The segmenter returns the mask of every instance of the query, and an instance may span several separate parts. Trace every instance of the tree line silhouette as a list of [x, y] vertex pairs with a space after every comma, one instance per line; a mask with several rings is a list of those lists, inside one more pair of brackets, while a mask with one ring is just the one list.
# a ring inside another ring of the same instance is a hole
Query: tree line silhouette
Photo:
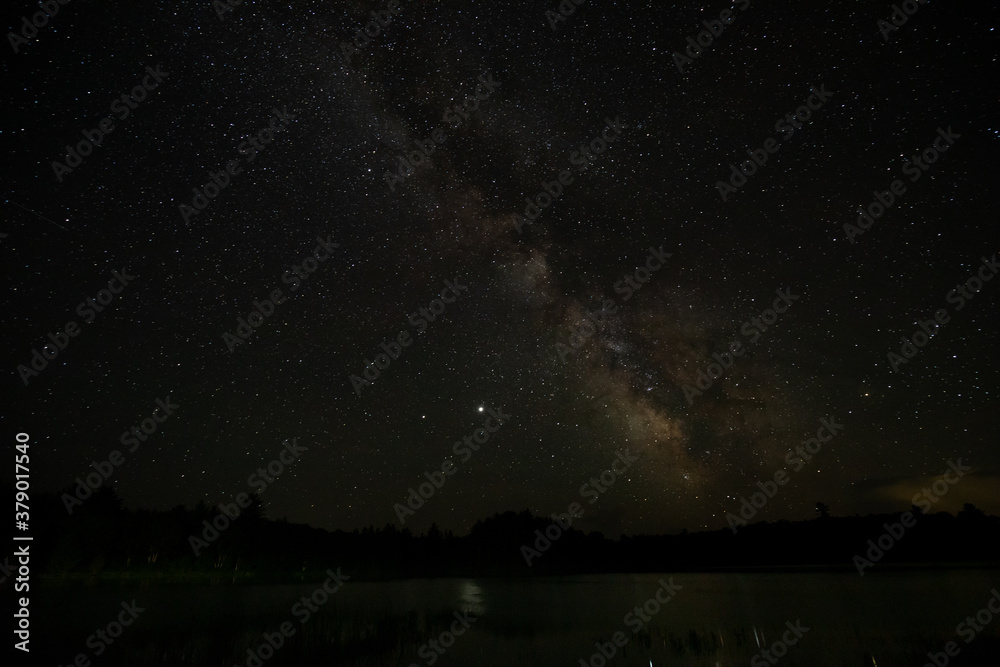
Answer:
[[[203, 502], [190, 509], [180, 505], [166, 511], [125, 508], [113, 487], [104, 486], [69, 516], [56, 494], [32, 494], [32, 564], [35, 574], [74, 577], [155, 577], [171, 579], [254, 580], [322, 579], [327, 568], [340, 566], [356, 580], [454, 576], [521, 576], [760, 568], [819, 567], [853, 569], [853, 557], [865, 554], [869, 542], [884, 533], [886, 524], [898, 522], [903, 513], [842, 517], [831, 516], [828, 505], [817, 503], [816, 519], [793, 522], [783, 520], [750, 524], [734, 532], [729, 529], [667, 535], [639, 535], [610, 539], [597, 532], [586, 533], [525, 511], [500, 513], [477, 522], [465, 537], [432, 527], [419, 536], [391, 524], [350, 531], [332, 531], [266, 518], [258, 497], [234, 519], [216, 522], [217, 536], [192, 546], [192, 537], [200, 538], [221, 512]], [[996, 563], [1000, 554], [1000, 520], [967, 503], [957, 516], [942, 512], [927, 514], [912, 506], [916, 521], [865, 575], [896, 566]]]

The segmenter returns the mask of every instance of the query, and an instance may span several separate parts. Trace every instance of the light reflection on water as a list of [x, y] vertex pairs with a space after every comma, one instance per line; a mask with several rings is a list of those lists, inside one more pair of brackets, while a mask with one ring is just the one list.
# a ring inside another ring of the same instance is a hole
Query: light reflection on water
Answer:
[[[954, 637], [956, 623], [980, 608], [1000, 580], [998, 570], [893, 573], [860, 579], [856, 574], [669, 574], [683, 588], [636, 632], [623, 622], [626, 615], [653, 595], [661, 575], [617, 575], [529, 579], [451, 579], [348, 583], [304, 625], [288, 613], [294, 602], [314, 589], [314, 585], [260, 585], [209, 587], [58, 588], [41, 593], [53, 598], [38, 605], [51, 616], [38, 619], [37, 636], [44, 636], [42, 628], [59, 628], [39, 650], [54, 664], [68, 664], [82, 650], [98, 619], [111, 617], [120, 600], [138, 598], [147, 611], [100, 660], [102, 665], [245, 665], [247, 652], [285, 621], [295, 622], [296, 637], [264, 663], [264, 667], [340, 664], [348, 666], [427, 664], [418, 657], [418, 649], [453, 625], [455, 612], [469, 612], [478, 619], [433, 666], [579, 665], [620, 631], [629, 639], [606, 667], [660, 665], [703, 667], [746, 666], [752, 657], [781, 637], [787, 623], [799, 619], [811, 630], [780, 659], [781, 666], [918, 665]], [[990, 656], [966, 664], [996, 666], [999, 619], [965, 651]]]
[[485, 608], [483, 604], [483, 593], [481, 588], [472, 580], [464, 580], [461, 584], [458, 609], [468, 611], [478, 617], [485, 614]]

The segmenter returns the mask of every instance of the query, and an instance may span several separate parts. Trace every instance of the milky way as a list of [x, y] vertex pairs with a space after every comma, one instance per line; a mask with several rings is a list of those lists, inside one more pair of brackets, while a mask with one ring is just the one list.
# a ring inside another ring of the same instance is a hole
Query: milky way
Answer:
[[[774, 8], [739, 2], [735, 21], [680, 69], [676, 57], [724, 6], [586, 3], [551, 28], [548, 3], [474, 5], [408, 0], [386, 17], [387, 3], [239, 5], [219, 17], [210, 2], [106, 8], [72, 3], [5, 63], [10, 114], [1, 138], [11, 158], [1, 245], [7, 282], [8, 432], [28, 431], [49, 454], [36, 469], [38, 484], [62, 490], [119, 445], [119, 436], [169, 394], [180, 406], [111, 479], [128, 505], [160, 508], [226, 501], [245, 489], [247, 476], [293, 436], [309, 449], [263, 496], [269, 516], [345, 529], [396, 522], [392, 507], [482, 421], [481, 405], [512, 416], [407, 525], [420, 532], [433, 522], [462, 533], [478, 519], [502, 510], [562, 511], [623, 450], [642, 457], [589, 510], [581, 526], [615, 534], [723, 527], [725, 517], [831, 416], [845, 426], [768, 506], [766, 520], [809, 518], [820, 499], [840, 514], [907, 508], [913, 491], [959, 455], [975, 469], [942, 510], [973, 502], [996, 514], [997, 283], [988, 283], [901, 368], [886, 360], [984, 261], [998, 252], [991, 194], [997, 134], [986, 68], [995, 61], [995, 7], [929, 5], [886, 40], [877, 28], [886, 6], [857, 10], [840, 3]], [[25, 382], [17, 369], [122, 267], [137, 277], [42, 371]], [[148, 66], [168, 73], [80, 165], [57, 180], [52, 164], [110, 113], [108, 104], [142, 83]], [[940, 129], [950, 128], [961, 137], [913, 182], [904, 169]], [[844, 233], [897, 177], [908, 187], [862, 235]], [[421, 330], [408, 318], [437, 299], [447, 279], [469, 287]], [[372, 382], [351, 384], [401, 331], [413, 338]], [[242, 167], [196, 215], [182, 210], [233, 159]], [[237, 327], [278, 288], [283, 298], [243, 340]], [[797, 111], [822, 87], [831, 93], [787, 134]], [[324, 239], [337, 245], [311, 271], [300, 267]], [[356, 43], [357, 31], [381, 15], [384, 24]], [[733, 172], [754, 172], [734, 187]], [[267, 142], [250, 157], [253, 136]]]

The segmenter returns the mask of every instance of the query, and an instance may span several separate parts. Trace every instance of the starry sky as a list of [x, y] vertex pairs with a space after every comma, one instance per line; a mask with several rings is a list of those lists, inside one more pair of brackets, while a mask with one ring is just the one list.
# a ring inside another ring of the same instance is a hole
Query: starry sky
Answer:
[[[611, 535], [717, 528], [755, 490], [828, 418], [844, 425], [769, 503], [758, 519], [808, 519], [821, 499], [838, 515], [908, 509], [912, 496], [959, 458], [974, 469], [934, 507], [954, 512], [966, 501], [998, 514], [997, 382], [1000, 279], [985, 283], [958, 307], [946, 297], [996, 254], [996, 7], [986, 2], [927, 2], [895, 31], [878, 27], [894, 12], [890, 2], [726, 3], [584, 2], [561, 20], [556, 0], [511, 3], [408, 0], [389, 2], [247, 2], [230, 8], [199, 2], [68, 3], [26, 43], [5, 46], [2, 144], [6, 158], [0, 250], [5, 286], [3, 438], [30, 433], [34, 487], [61, 491], [119, 449], [125, 459], [110, 478], [128, 506], [155, 508], [231, 501], [291, 438], [306, 449], [262, 493], [268, 515], [329, 529], [398, 523], [394, 506], [448, 458], [458, 469], [405, 524], [420, 533], [434, 522], [461, 535], [478, 519], [503, 511], [562, 512], [625, 450], [640, 458], [586, 509], [577, 526]], [[941, 308], [950, 316], [913, 358], [893, 368], [888, 356]], [[718, 183], [773, 137], [779, 148], [724, 200]], [[369, 385], [351, 381], [402, 331], [413, 341]], [[844, 230], [897, 178], [906, 188], [861, 235]], [[115, 126], [69, 173], [53, 167], [104, 118]], [[80, 329], [37, 375], [18, 370], [72, 320]], [[490, 409], [510, 416], [465, 462], [452, 446], [481, 427]], [[168, 398], [177, 406], [133, 452], [118, 441]], [[734, 341], [744, 345], [731, 366], [698, 396], [686, 391]], [[736, 19], [688, 62], [676, 56], [726, 9]], [[385, 177], [434, 132], [445, 140], [409, 176]], [[743, 332], [774, 303], [778, 289], [798, 298], [756, 337]], [[562, 173], [567, 184], [530, 224], [515, 218]], [[238, 344], [238, 323], [279, 288], [282, 301]], [[941, 136], [959, 135], [913, 182], [905, 169]], [[107, 288], [114, 271], [132, 276], [100, 311], [77, 307]], [[226, 185], [194, 215], [194, 192], [232, 164]], [[827, 99], [795, 128], [787, 119], [816, 89]], [[21, 1], [4, 12], [13, 32], [37, 6]], [[580, 338], [581, 321], [606, 306], [599, 328]], [[433, 306], [447, 282], [463, 286], [454, 302]], [[391, 20], [352, 46], [358, 30], [378, 18]]]

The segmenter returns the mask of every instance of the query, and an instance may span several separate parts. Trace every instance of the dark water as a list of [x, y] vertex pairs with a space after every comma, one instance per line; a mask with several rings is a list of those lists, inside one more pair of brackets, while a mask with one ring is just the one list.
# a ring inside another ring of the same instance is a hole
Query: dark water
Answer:
[[[864, 665], [878, 667], [926, 664], [928, 651], [943, 652], [946, 642], [955, 641], [962, 652], [948, 664], [1000, 665], [999, 615], [969, 643], [955, 630], [960, 621], [984, 608], [1000, 581], [1000, 570], [961, 570], [948, 572], [882, 573], [860, 577], [855, 573], [614, 575], [526, 580], [456, 579], [391, 582], [348, 582], [314, 612], [296, 602], [316, 591], [319, 584], [210, 586], [156, 585], [108, 586], [47, 586], [33, 597], [32, 664], [69, 665], [82, 652], [96, 665], [248, 665], [248, 649], [256, 649], [284, 623], [291, 634], [273, 654], [265, 648], [261, 665], [455, 665], [581, 665], [669, 665], [713, 666], [749, 665], [755, 653], [781, 639], [790, 622], [806, 629], [782, 654], [775, 664], [811, 666]], [[102, 640], [87, 638], [114, 621], [132, 599], [144, 611], [97, 657]], [[671, 578], [676, 587], [667, 604], [648, 604], [646, 624], [627, 614], [653, 597]], [[612, 658], [592, 658], [600, 642]], [[436, 651], [426, 643], [436, 639], [450, 646]], [[451, 641], [450, 630], [465, 631]], [[754, 665], [772, 664], [760, 657]]]

